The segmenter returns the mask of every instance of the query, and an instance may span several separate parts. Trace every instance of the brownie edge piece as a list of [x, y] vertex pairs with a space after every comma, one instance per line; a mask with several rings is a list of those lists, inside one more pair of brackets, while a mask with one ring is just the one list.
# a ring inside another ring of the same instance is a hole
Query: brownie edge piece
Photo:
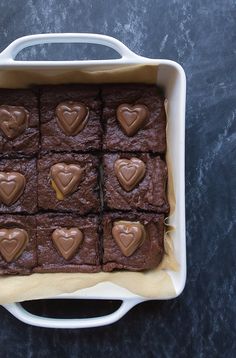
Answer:
[[88, 217], [84, 218], [72, 215], [48, 214], [42, 214], [37, 216], [37, 247], [38, 265], [34, 270], [34, 272], [86, 272], [90, 273], [100, 271], [100, 250], [98, 218], [96, 217]]
[[103, 267], [102, 265], [103, 271], [112, 271], [118, 269], [123, 269], [133, 271], [139, 271], [156, 268], [163, 258], [164, 250], [164, 215], [140, 213], [123, 213], [117, 212], [119, 213], [108, 213], [103, 216]]
[[16, 275], [18, 274], [23, 275], [30, 274], [33, 268], [37, 265], [36, 248], [36, 222], [35, 218], [31, 216], [9, 215], [0, 215], [0, 275]]
[[114, 154], [107, 154], [103, 156], [104, 176], [104, 199], [105, 207], [109, 209], [126, 210], [137, 210], [152, 211], [160, 213], [168, 213], [169, 209], [169, 205], [166, 196], [167, 167], [165, 162], [157, 156], [152, 157], [146, 153], [140, 154], [136, 153], [118, 153]]
[[103, 149], [111, 151], [133, 151], [159, 153], [165, 153], [166, 149], [166, 117], [164, 103], [164, 99], [157, 87], [153, 85], [137, 84], [114, 84], [106, 85], [102, 88], [102, 97], [104, 104], [103, 113], [103, 117], [105, 128], [103, 143]]
[[0, 89], [0, 150], [1, 156], [9, 156], [22, 155], [31, 156], [39, 151], [39, 117], [38, 100], [36, 94], [32, 91], [28, 89]]
[[37, 175], [36, 160], [23, 158], [19, 159], [11, 159], [0, 159], [0, 213], [27, 213], [31, 214], [37, 212]]
[[102, 139], [102, 129], [100, 121], [101, 113], [101, 102], [99, 98], [99, 87], [94, 85], [72, 85], [45, 86], [41, 86], [40, 91], [41, 135], [41, 141], [42, 151], [55, 151], [59, 152], [64, 151], [70, 152], [71, 150], [87, 152], [91, 150], [97, 150], [101, 149]]

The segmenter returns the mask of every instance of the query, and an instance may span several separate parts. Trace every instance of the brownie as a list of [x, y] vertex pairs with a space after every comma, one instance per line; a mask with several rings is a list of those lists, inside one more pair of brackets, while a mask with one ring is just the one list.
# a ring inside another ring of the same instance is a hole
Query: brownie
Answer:
[[86, 272], [90, 273], [100, 271], [100, 248], [98, 218], [92, 216], [84, 218], [72, 215], [48, 214], [37, 215], [37, 244], [38, 266], [33, 270], [36, 272]]
[[[91, 212], [98, 212], [100, 207], [98, 179], [98, 174], [99, 158], [92, 155], [68, 153], [69, 154], [60, 154], [46, 155], [38, 160], [38, 204], [40, 209], [49, 210], [53, 210], [69, 212], [76, 212], [80, 214], [85, 214]], [[52, 179], [59, 188], [59, 191], [68, 188], [70, 192], [65, 192], [64, 200], [58, 200], [56, 193], [52, 186]], [[77, 185], [70, 191], [70, 186], [74, 179], [77, 179]], [[53, 173], [51, 168], [55, 168], [55, 165], [59, 167]], [[69, 185], [67, 185], [67, 176], [69, 181]], [[72, 167], [78, 167], [77, 170]]]
[[100, 121], [101, 113], [101, 102], [99, 98], [99, 87], [92, 85], [60, 85], [58, 86], [45, 86], [41, 87], [40, 91], [41, 135], [41, 143], [43, 151], [70, 151], [72, 150], [87, 151], [101, 148], [102, 138], [102, 129]]
[[116, 270], [143, 271], [156, 268], [162, 260], [164, 253], [164, 220], [169, 211], [169, 206], [166, 194], [167, 176], [167, 166], [163, 158], [166, 151], [166, 119], [164, 99], [161, 89], [153, 85], [129, 83], [96, 85], [84, 84], [50, 85], [38, 86], [34, 89], [0, 89], [0, 215], [0, 275], [57, 272], [76, 272], [93, 273], [101, 271], [110, 272]]
[[[114, 209], [125, 210], [138, 209], [148, 211], [154, 211], [160, 213], [168, 213], [169, 207], [166, 196], [167, 167], [165, 162], [158, 156], [151, 156], [146, 153], [141, 154], [127, 153], [119, 153], [114, 154], [105, 154], [103, 158], [104, 178], [104, 201], [106, 209]], [[129, 186], [131, 183], [131, 189]]]
[[[113, 151], [135, 151], [159, 153], [164, 153], [166, 150], [166, 118], [164, 104], [164, 99], [157, 87], [153, 85], [137, 84], [117, 84], [115, 85], [105, 85], [102, 90], [102, 97], [104, 105], [103, 112], [103, 118], [105, 129], [103, 144], [103, 149]], [[118, 109], [123, 105], [129, 105], [128, 110], [127, 107], [125, 120], [123, 111], [123, 129], [118, 119]], [[137, 131], [128, 135], [124, 129], [129, 129], [135, 126]], [[140, 106], [147, 109], [140, 108]], [[142, 122], [142, 116], [144, 116], [143, 120]]]
[[9, 215], [1, 215], [0, 218], [0, 275], [15, 274], [22, 274], [20, 275], [30, 274], [33, 268], [37, 265], [36, 248], [36, 229], [35, 231], [36, 222], [35, 218], [31, 216]]
[[20, 159], [0, 159], [0, 213], [18, 213], [22, 212], [27, 213], [33, 213], [37, 211], [37, 176], [36, 159], [30, 159], [22, 158]]
[[[123, 269], [133, 271], [138, 271], [152, 269], [158, 266], [162, 259], [164, 252], [164, 215], [132, 212], [126, 213], [116, 212], [118, 213], [106, 213], [103, 218], [103, 271], [112, 271], [116, 269]], [[140, 225], [143, 231], [143, 236], [140, 242], [137, 241], [140, 240], [138, 228]], [[120, 247], [117, 242], [119, 239]]]
[[7, 156], [23, 154], [24, 155], [33, 155], [39, 150], [39, 124], [38, 101], [36, 94], [32, 91], [27, 89], [0, 89], [0, 150], [1, 156]]

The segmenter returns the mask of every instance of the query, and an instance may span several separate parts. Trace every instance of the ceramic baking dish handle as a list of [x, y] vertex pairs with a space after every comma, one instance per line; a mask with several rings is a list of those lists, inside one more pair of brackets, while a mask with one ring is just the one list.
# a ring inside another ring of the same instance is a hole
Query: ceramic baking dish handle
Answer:
[[108, 325], [117, 321], [125, 315], [130, 309], [136, 305], [141, 302], [141, 299], [131, 299], [123, 300], [120, 307], [114, 312], [105, 316], [91, 318], [71, 319], [66, 319], [50, 318], [34, 315], [25, 310], [20, 303], [16, 303], [3, 305], [10, 313], [23, 322], [27, 324], [40, 327], [51, 328], [65, 328], [69, 329], [84, 328], [97, 327], [101, 326]]
[[[18, 64], [25, 65], [23, 64], [32, 65], [37, 64], [46, 65], [51, 64], [58, 65], [78, 64], [99, 63], [103, 63], [108, 61], [114, 63], [129, 63], [140, 57], [134, 53], [121, 42], [113, 37], [108, 36], [99, 34], [79, 33], [57, 33], [53, 34], [41, 34], [26, 36], [19, 38], [11, 43], [0, 55], [0, 65], [9, 64]], [[47, 43], [86, 43], [102, 45], [109, 47], [113, 49], [120, 54], [121, 58], [117, 59], [109, 60], [94, 60], [86, 61], [88, 60], [74, 61], [16, 61], [15, 58], [20, 51], [30, 46], [42, 44], [46, 44]]]

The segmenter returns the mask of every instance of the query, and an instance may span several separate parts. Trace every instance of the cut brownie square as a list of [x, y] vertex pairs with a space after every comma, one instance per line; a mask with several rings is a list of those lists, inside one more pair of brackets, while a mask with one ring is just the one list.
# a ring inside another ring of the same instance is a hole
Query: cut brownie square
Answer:
[[100, 121], [101, 113], [101, 102], [99, 98], [99, 90], [98, 86], [90, 85], [62, 85], [58, 86], [45, 86], [41, 88], [40, 104], [41, 124], [41, 145], [43, 151], [69, 151], [74, 150], [87, 151], [101, 148], [102, 136], [102, 129]]
[[162, 259], [164, 251], [164, 215], [141, 213], [134, 212], [132, 213], [116, 213], [108, 213], [103, 216], [103, 271], [112, 271], [116, 269], [124, 269], [134, 271], [140, 271], [154, 268], [158, 266]]
[[102, 97], [104, 104], [103, 115], [103, 119], [105, 123], [105, 131], [103, 143], [103, 149], [113, 151], [135, 151], [159, 153], [164, 153], [166, 150], [166, 118], [164, 104], [164, 97], [160, 94], [156, 86], [152, 85], [138, 84], [119, 84], [115, 85], [107, 85], [102, 88]]
[[37, 211], [37, 176], [36, 159], [22, 159], [0, 159], [0, 213], [17, 213], [22, 212], [29, 213], [33, 213]]
[[151, 156], [145, 153], [141, 154], [127, 153], [119, 153], [115, 154], [107, 154], [103, 156], [104, 176], [104, 203], [106, 208], [111, 209], [128, 210], [135, 209], [149, 211], [153, 211], [161, 213], [168, 213], [169, 207], [166, 196], [167, 167], [165, 162], [157, 156]]
[[82, 214], [99, 211], [100, 205], [98, 179], [98, 173], [99, 159], [94, 156], [86, 154], [71, 154], [59, 154], [47, 155], [38, 160], [38, 202], [39, 208], [46, 210], [73, 211]]
[[49, 214], [47, 215], [43, 214], [37, 216], [37, 245], [38, 265], [34, 272], [96, 272], [100, 271], [100, 249], [98, 223], [97, 217], [88, 217], [84, 218], [71, 215]]
[[35, 218], [31, 216], [9, 215], [1, 215], [0, 218], [0, 275], [13, 274], [30, 274], [33, 268], [37, 265], [36, 246], [36, 222]]
[[31, 155], [36, 153], [39, 148], [39, 124], [38, 101], [36, 94], [30, 90], [24, 89], [0, 89], [0, 150], [1, 156], [8, 156], [18, 154]]

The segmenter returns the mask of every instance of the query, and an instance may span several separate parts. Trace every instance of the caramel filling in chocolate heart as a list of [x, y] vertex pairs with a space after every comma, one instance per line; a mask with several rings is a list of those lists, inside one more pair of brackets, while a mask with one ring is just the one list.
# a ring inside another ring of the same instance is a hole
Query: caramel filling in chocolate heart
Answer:
[[1, 107], [0, 105], [0, 129], [4, 136], [8, 139], [14, 139], [23, 133], [26, 129], [28, 127], [29, 113], [24, 107], [10, 106], [6, 105], [2, 105]]
[[55, 246], [59, 253], [60, 254], [67, 260], [69, 260], [73, 257], [74, 257], [77, 252], [80, 245], [83, 239], [83, 235], [81, 231], [77, 228], [69, 228], [71, 229], [63, 228], [59, 228], [61, 229], [56, 229], [52, 234], [52, 240]]
[[127, 257], [131, 256], [143, 243], [145, 239], [146, 235], [144, 226], [139, 222], [121, 221], [113, 222], [112, 235], [120, 249], [123, 254]]
[[127, 192], [133, 190], [135, 186], [137, 186], [143, 178], [145, 174], [146, 170], [146, 166], [144, 162], [141, 160], [137, 158], [133, 158], [129, 159], [117, 159], [114, 165], [114, 170], [118, 180], [121, 185]]
[[127, 104], [121, 104], [117, 109], [117, 118], [119, 122], [121, 127], [127, 136], [132, 136], [137, 133], [139, 129], [140, 129], [144, 126], [149, 115], [149, 111], [147, 107], [147, 106], [139, 104], [133, 105], [134, 106]]
[[69, 196], [70, 195], [78, 189], [79, 184], [81, 180], [81, 176], [83, 171], [81, 167], [79, 165], [73, 164], [58, 163], [58, 164], [53, 165], [50, 170], [50, 172], [51, 184], [56, 193], [56, 196], [58, 200], [63, 200], [65, 196]]
[[57, 123], [60, 129], [68, 136], [74, 136], [81, 132], [87, 123], [89, 115], [89, 109], [83, 104], [78, 102], [68, 101], [69, 102], [64, 102], [59, 104], [56, 108]]
[[15, 260], [21, 255], [25, 248], [29, 240], [28, 234], [24, 229], [16, 228], [8, 229], [4, 228], [0, 228], [0, 252], [6, 262], [11, 262]]
[[25, 176], [20, 173], [16, 172], [0, 172], [0, 202], [8, 206], [12, 205], [14, 203], [20, 198], [24, 191], [26, 183]]

